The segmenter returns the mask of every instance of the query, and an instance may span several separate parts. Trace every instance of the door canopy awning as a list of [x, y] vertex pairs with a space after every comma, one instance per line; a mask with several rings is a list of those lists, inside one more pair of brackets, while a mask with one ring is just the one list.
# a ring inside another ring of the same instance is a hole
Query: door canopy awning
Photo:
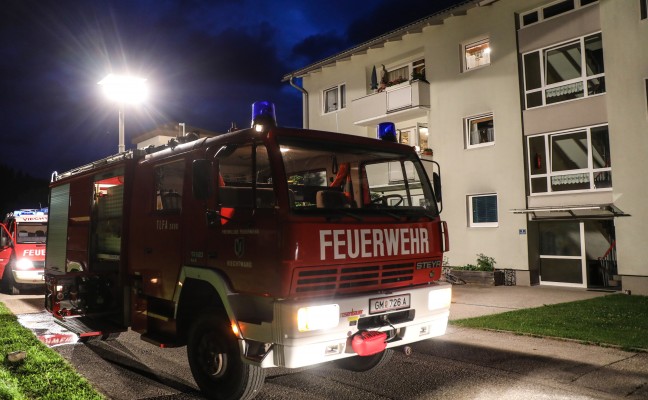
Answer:
[[554, 220], [565, 219], [569, 220], [580, 219], [604, 219], [618, 217], [631, 216], [612, 204], [604, 205], [590, 205], [568, 206], [546, 207], [519, 209], [513, 209], [508, 212], [516, 214], [526, 214], [530, 216], [532, 220]]

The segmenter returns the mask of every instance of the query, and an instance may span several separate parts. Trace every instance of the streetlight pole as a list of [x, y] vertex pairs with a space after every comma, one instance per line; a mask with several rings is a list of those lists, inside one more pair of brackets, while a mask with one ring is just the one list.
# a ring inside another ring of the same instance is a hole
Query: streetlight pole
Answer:
[[97, 83], [102, 86], [107, 97], [117, 102], [119, 111], [119, 134], [118, 153], [125, 152], [124, 107], [126, 103], [133, 104], [137, 104], [141, 102], [146, 98], [147, 90], [145, 83], [146, 79], [128, 76], [123, 76], [110, 74]]
[[125, 151], [125, 134], [124, 111], [124, 103], [120, 101], [119, 106], [119, 134], [118, 153], [121, 153]]

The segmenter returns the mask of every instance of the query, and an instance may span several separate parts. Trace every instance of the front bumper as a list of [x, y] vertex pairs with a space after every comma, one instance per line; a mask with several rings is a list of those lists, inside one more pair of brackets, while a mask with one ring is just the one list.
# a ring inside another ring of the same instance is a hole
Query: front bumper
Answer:
[[37, 269], [35, 270], [12, 270], [13, 274], [14, 282], [18, 284], [41, 285], [45, 284], [44, 277], [44, 269]]
[[[273, 323], [259, 325], [239, 322], [242, 338], [272, 344], [271, 350], [259, 364], [263, 367], [279, 366], [289, 368], [297, 368], [345, 358], [357, 355], [352, 348], [349, 340], [362, 329], [383, 331], [388, 334], [387, 349], [424, 340], [445, 334], [448, 320], [451, 294], [451, 286], [447, 284], [435, 284], [427, 286], [407, 289], [380, 294], [373, 293], [333, 299], [326, 301], [292, 301], [276, 302], [274, 308], [275, 319]], [[299, 332], [297, 328], [297, 312], [300, 307], [337, 303], [340, 309], [340, 316], [337, 326], [333, 328], [306, 332]], [[374, 314], [369, 313], [369, 300], [383, 296], [397, 296], [401, 294], [410, 294], [410, 307], [406, 310], [397, 310]], [[382, 319], [390, 322], [380, 326], [366, 322]]]

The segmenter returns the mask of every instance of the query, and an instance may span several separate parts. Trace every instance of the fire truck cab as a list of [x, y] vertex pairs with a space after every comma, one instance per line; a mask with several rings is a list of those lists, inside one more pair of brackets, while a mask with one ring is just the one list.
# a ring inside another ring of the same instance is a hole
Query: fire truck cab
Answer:
[[[162, 347], [187, 345], [189, 366], [199, 387], [208, 397], [222, 399], [251, 398], [261, 389], [267, 367], [295, 368], [332, 361], [345, 368], [364, 372], [388, 362], [393, 348], [445, 334], [451, 295], [450, 286], [439, 281], [443, 252], [448, 249], [447, 227], [439, 217], [438, 197], [414, 148], [392, 142], [328, 132], [276, 127], [272, 104], [256, 102], [252, 128], [201, 139], [174, 139], [166, 146], [126, 152], [54, 176], [50, 188], [50, 225], [46, 266], [46, 308], [63, 324], [84, 338], [104, 338], [129, 328], [142, 334], [142, 339]], [[393, 125], [386, 127], [387, 136], [396, 134]], [[435, 179], [438, 194], [441, 181]]]
[[7, 214], [4, 220], [0, 225], [0, 284], [3, 292], [10, 294], [19, 294], [21, 288], [44, 286], [44, 268], [46, 249], [46, 244], [48, 212], [47, 207], [40, 209], [27, 209], [17, 210]]

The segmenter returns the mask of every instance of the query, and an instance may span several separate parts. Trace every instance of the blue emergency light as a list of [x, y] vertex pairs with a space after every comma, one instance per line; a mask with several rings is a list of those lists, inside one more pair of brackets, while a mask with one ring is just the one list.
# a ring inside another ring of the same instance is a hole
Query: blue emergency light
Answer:
[[381, 140], [393, 142], [397, 142], [397, 138], [395, 124], [391, 122], [384, 122], [378, 124], [377, 131], [377, 138]]
[[269, 128], [277, 126], [276, 119], [275, 111], [275, 107], [273, 103], [266, 101], [260, 101], [252, 104], [252, 127], [260, 132]]

